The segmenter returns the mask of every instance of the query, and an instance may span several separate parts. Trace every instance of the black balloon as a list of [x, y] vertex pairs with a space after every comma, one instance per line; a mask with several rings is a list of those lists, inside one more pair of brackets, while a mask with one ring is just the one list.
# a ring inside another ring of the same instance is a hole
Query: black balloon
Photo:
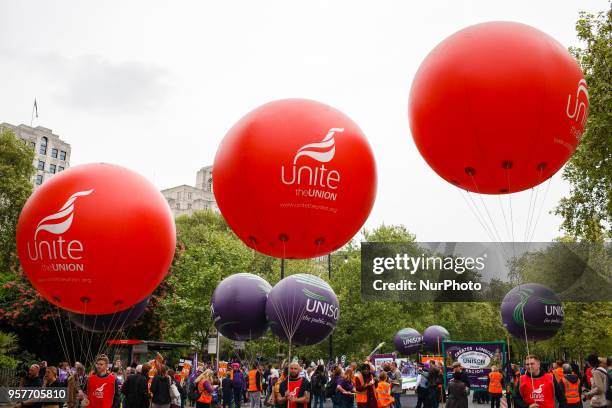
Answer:
[[125, 310], [110, 314], [95, 315], [89, 314], [80, 314], [67, 312], [68, 318], [77, 326], [84, 330], [98, 333], [121, 330], [131, 325], [143, 314], [147, 307], [150, 297], [149, 297]]

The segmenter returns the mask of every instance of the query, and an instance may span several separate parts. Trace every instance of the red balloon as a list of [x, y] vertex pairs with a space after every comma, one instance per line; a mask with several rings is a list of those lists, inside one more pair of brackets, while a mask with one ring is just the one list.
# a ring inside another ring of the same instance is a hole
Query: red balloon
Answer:
[[341, 247], [355, 235], [366, 220], [373, 205], [376, 189], [376, 169], [372, 151], [363, 133], [351, 119], [336, 109], [315, 101], [299, 99], [288, 99], [268, 103], [250, 112], [229, 130], [218, 149], [213, 166], [213, 188], [219, 209], [229, 225], [245, 244], [265, 254], [282, 258], [309, 258], [323, 255]]
[[577, 63], [563, 46], [545, 33], [527, 25], [510, 22], [489, 22], [468, 27], [448, 37], [433, 50], [422, 63], [414, 79], [410, 95], [409, 114], [413, 138], [421, 154], [436, 173], [446, 180], [464, 189], [478, 193], [499, 194], [521, 191], [537, 185], [557, 172], [574, 152], [583, 132], [588, 112], [588, 93], [582, 72]]
[[19, 259], [28, 278], [41, 295], [50, 302], [71, 312], [89, 314], [108, 314], [127, 309], [149, 295], [166, 275], [174, 254], [176, 235], [174, 221], [168, 205], [161, 193], [143, 177], [125, 168], [108, 164], [88, 164], [70, 168], [47, 181], [29, 198], [21, 213], [17, 228], [17, 244]]

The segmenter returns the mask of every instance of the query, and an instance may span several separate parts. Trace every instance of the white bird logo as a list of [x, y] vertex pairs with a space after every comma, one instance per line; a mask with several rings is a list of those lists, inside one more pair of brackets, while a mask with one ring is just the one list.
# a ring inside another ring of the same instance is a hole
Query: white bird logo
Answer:
[[[339, 133], [344, 131], [344, 128], [331, 128], [321, 142], [308, 144], [300, 148], [295, 155], [293, 163], [296, 164], [299, 157], [304, 156], [310, 157], [320, 162], [326, 163], [333, 159], [335, 152], [335, 144], [334, 133], [338, 132]], [[312, 150], [313, 149], [328, 149], [324, 151]]]
[[[39, 231], [46, 231], [57, 235], [65, 232], [70, 228], [73, 219], [74, 203], [77, 198], [81, 196], [86, 196], [92, 193], [95, 190], [91, 189], [91, 190], [77, 192], [70, 196], [68, 200], [64, 204], [58, 211], [57, 213], [50, 215], [44, 218], [38, 223], [34, 238], [35, 241]], [[55, 220], [63, 220], [58, 222]]]

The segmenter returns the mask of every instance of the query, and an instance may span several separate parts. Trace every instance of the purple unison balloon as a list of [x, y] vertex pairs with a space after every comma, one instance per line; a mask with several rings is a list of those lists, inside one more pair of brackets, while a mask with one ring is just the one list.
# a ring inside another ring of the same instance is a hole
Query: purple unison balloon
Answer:
[[339, 317], [339, 302], [333, 290], [328, 283], [316, 276], [307, 274], [295, 274], [287, 277], [277, 283], [269, 294], [266, 309], [266, 313], [273, 333], [280, 338], [297, 345], [311, 345], [321, 342], [334, 330]]
[[510, 334], [521, 339], [525, 339], [525, 329], [529, 340], [543, 340], [554, 336], [563, 325], [564, 315], [562, 302], [554, 292], [545, 286], [539, 284], [527, 283], [518, 286], [509, 291], [504, 298], [501, 305], [501, 315], [504, 326]]
[[420, 349], [423, 341], [423, 337], [421, 335], [416, 329], [410, 328], [404, 328], [398, 331], [394, 337], [394, 343], [396, 351], [402, 354], [412, 354], [417, 353]]
[[245, 341], [257, 339], [263, 335], [268, 329], [268, 323], [266, 319], [266, 301], [272, 287], [267, 281], [256, 275], [248, 273], [239, 273], [230, 276], [221, 281], [212, 295], [211, 306], [212, 318], [215, 326], [222, 335], [234, 341]]
[[144, 312], [148, 305], [150, 297], [148, 296], [142, 301], [134, 305], [127, 309], [115, 313], [98, 315], [86, 314], [79, 314], [71, 312], [67, 312], [68, 318], [77, 326], [84, 330], [98, 333], [116, 331], [122, 330], [135, 322]]
[[426, 349], [433, 352], [441, 352], [442, 346], [442, 341], [450, 339], [450, 335], [448, 331], [443, 327], [438, 325], [432, 325], [425, 329], [423, 336], [423, 341]]

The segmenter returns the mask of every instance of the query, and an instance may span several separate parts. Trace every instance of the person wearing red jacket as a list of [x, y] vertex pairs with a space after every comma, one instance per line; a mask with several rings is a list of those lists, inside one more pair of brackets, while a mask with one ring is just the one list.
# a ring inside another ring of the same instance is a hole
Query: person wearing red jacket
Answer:
[[525, 374], [520, 376], [518, 383], [515, 389], [514, 400], [516, 408], [555, 408], [555, 399], [558, 401], [564, 401], [558, 383], [552, 374], [544, 372], [541, 368], [539, 358], [534, 355], [528, 355], [525, 359]]

